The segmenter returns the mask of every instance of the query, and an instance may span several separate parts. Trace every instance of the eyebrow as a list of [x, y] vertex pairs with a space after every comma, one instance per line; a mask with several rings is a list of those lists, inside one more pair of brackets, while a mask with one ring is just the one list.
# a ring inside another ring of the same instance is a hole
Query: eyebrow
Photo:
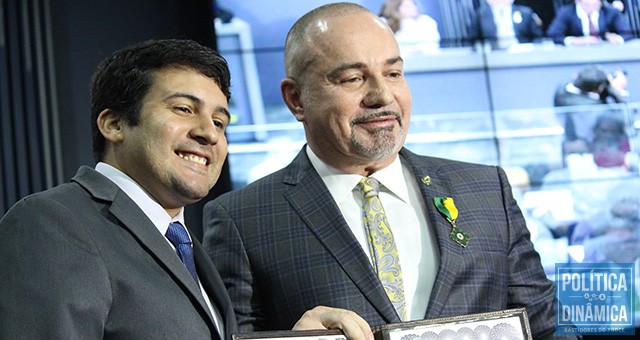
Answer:
[[[197, 105], [200, 106], [204, 104], [203, 100], [191, 94], [178, 92], [165, 97], [163, 101], [167, 101], [174, 98], [184, 98], [188, 99], [193, 102]], [[227, 116], [227, 118], [231, 119], [231, 115], [228, 109], [222, 106], [218, 105], [215, 109], [215, 112], [222, 113]]]
[[[334, 78], [338, 76], [342, 72], [346, 70], [355, 69], [361, 69], [365, 68], [365, 64], [361, 62], [354, 62], [356, 63], [345, 64], [341, 65], [334, 69], [328, 74], [329, 78]], [[385, 66], [388, 66], [403, 62], [403, 59], [399, 56], [390, 58], [385, 61]]]

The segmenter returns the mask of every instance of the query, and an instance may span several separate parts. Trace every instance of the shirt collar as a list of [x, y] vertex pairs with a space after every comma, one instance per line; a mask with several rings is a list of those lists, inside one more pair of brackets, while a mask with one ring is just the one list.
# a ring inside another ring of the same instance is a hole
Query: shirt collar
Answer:
[[125, 194], [130, 197], [153, 223], [160, 232], [165, 235], [170, 222], [179, 221], [184, 227], [184, 208], [181, 208], [178, 214], [173, 219], [156, 200], [148, 194], [148, 192], [130, 177], [116, 168], [106, 163], [100, 162], [96, 165], [95, 170], [114, 182]]
[[[362, 177], [361, 175], [345, 173], [328, 165], [323, 161], [307, 146], [306, 149], [307, 154], [312, 164], [324, 182], [336, 202], [341, 202], [346, 198], [351, 196], [353, 190]], [[407, 203], [409, 202], [409, 194], [400, 157], [398, 156], [390, 165], [378, 171], [371, 176], [377, 179], [382, 185], [381, 191], [385, 191], [393, 195]]]
[[[576, 5], [576, 13], [579, 18], [583, 20], [589, 20], [589, 15], [578, 5]], [[599, 11], [595, 11], [591, 14], [591, 18], [594, 22], [595, 25], [598, 21], [599, 15]]]

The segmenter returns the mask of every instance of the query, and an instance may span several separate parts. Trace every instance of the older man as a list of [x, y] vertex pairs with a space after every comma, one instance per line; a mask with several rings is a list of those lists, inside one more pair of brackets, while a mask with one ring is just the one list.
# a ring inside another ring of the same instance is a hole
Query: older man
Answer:
[[[500, 310], [513, 307], [526, 307], [536, 339], [554, 332], [554, 285], [546, 278], [522, 216], [513, 197], [504, 171], [500, 167], [472, 164], [416, 155], [403, 147], [409, 126], [412, 98], [403, 71], [403, 62], [392, 30], [375, 14], [354, 3], [335, 3], [320, 7], [304, 15], [290, 28], [285, 47], [286, 78], [281, 82], [282, 96], [290, 111], [304, 126], [307, 144], [286, 168], [208, 203], [205, 208], [205, 246], [220, 272], [232, 298], [241, 331], [289, 329], [306, 310], [320, 306], [352, 311], [372, 325]], [[316, 327], [351, 329], [346, 321], [342, 325], [320, 324]]]

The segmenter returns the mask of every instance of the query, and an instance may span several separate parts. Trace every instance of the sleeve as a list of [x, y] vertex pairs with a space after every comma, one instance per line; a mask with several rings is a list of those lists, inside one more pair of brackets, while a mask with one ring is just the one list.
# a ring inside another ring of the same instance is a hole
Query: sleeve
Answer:
[[564, 40], [568, 30], [568, 23], [566, 17], [565, 11], [561, 8], [559, 9], [554, 18], [551, 22], [547, 30], [546, 35], [552, 39], [557, 44], [564, 44]]
[[[508, 297], [508, 308], [522, 307], [526, 308], [533, 336], [536, 339], [553, 335], [555, 328], [555, 284], [546, 277], [539, 254], [536, 252], [530, 239], [530, 234], [525, 222], [523, 215], [512, 194], [512, 189], [503, 170], [499, 168], [498, 172], [502, 188], [509, 229], [509, 249], [508, 258], [510, 275]], [[573, 339], [576, 337], [568, 337]]]
[[535, 41], [542, 37], [543, 35], [542, 26], [542, 22], [538, 15], [535, 12], [531, 11], [531, 19], [529, 22], [529, 31], [531, 35], [530, 37], [531, 41]]
[[17, 203], [0, 221], [0, 266], [3, 272], [0, 276], [0, 339], [18, 338], [33, 339], [102, 339], [109, 307], [110, 295], [109, 279], [102, 261], [79, 231], [83, 226], [71, 218], [75, 213], [52, 198], [28, 197]]
[[620, 12], [616, 9], [612, 8], [613, 16], [613, 24], [612, 31], [620, 35], [625, 41], [631, 39], [633, 35], [630, 24], [626, 17]]
[[249, 332], [263, 329], [264, 318], [260, 309], [258, 289], [258, 284], [252, 272], [248, 256], [238, 229], [226, 210], [218, 201], [213, 201], [205, 205], [203, 215], [203, 246], [218, 270], [228, 292], [234, 309], [238, 324], [238, 331], [243, 332]]

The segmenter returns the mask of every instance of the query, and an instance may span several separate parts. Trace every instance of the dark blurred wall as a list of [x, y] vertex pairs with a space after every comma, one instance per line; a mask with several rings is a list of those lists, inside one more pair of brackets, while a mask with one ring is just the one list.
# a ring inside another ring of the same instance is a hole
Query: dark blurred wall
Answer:
[[546, 31], [546, 29], [555, 15], [554, 0], [515, 0], [514, 3], [524, 5], [529, 7], [533, 9], [539, 16], [543, 23], [543, 30]]
[[[214, 18], [212, 0], [58, 0], [28, 0], [28, 7], [35, 8], [34, 13], [46, 13], [32, 22], [38, 25], [44, 25], [52, 28], [41, 38], [50, 41], [53, 53], [44, 57], [54, 66], [51, 67], [57, 94], [55, 100], [59, 111], [60, 137], [60, 146], [62, 157], [62, 181], [68, 181], [81, 165], [93, 166], [91, 143], [89, 92], [90, 78], [98, 63], [115, 50], [140, 41], [152, 38], [186, 38], [195, 40], [207, 46], [215, 47]], [[187, 225], [201, 238], [201, 214], [202, 203], [188, 208], [186, 213]], [[221, 179], [209, 196], [212, 197], [231, 188], [227, 166]], [[7, 50], [16, 51], [29, 47], [21, 46], [9, 46]], [[20, 98], [26, 97], [18, 93], [21, 89], [16, 89], [12, 94]], [[28, 43], [16, 42], [15, 45], [24, 45]], [[11, 7], [3, 7], [3, 13]], [[16, 25], [16, 30], [21, 30], [20, 26]]]

